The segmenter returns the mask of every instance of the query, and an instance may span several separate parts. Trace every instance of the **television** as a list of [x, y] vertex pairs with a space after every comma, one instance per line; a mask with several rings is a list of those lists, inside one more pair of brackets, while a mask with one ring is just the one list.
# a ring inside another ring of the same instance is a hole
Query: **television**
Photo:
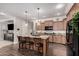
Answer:
[[45, 26], [45, 30], [53, 30], [53, 26]]
[[8, 30], [14, 30], [14, 24], [8, 24]]

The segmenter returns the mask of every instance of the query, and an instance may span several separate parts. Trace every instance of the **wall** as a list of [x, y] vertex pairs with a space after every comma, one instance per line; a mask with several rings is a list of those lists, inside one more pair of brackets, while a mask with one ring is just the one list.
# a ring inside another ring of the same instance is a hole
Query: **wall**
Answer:
[[73, 7], [72, 7], [70, 11], [67, 15], [67, 20], [68, 22], [71, 18], [72, 20], [72, 18], [74, 14], [74, 13], [79, 12], [79, 3], [75, 3]]
[[14, 21], [14, 43], [17, 43], [18, 41], [17, 35], [18, 36], [22, 35], [22, 25], [23, 21], [15, 18]]
[[2, 28], [2, 24], [0, 22], [0, 40], [3, 40]]
[[[31, 26], [31, 24], [30, 23], [26, 25], [25, 26], [26, 22], [25, 20], [15, 18], [14, 21], [14, 43], [17, 43], [18, 41], [18, 40], [17, 36], [21, 36], [19, 35], [23, 36], [30, 35], [31, 31], [32, 31]], [[19, 30], [18, 31], [18, 29], [19, 29]]]
[[[71, 20], [73, 17], [74, 13], [79, 12], [79, 3], [75, 3], [67, 15], [67, 17], [64, 22], [65, 23], [65, 27], [66, 27], [67, 23], [67, 21]], [[65, 29], [66, 29], [67, 28], [65, 28]]]

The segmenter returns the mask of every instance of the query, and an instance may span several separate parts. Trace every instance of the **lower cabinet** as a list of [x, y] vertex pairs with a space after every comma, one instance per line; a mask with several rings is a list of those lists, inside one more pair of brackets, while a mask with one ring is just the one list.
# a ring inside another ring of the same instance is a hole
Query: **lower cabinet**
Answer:
[[51, 35], [49, 39], [49, 42], [53, 42], [57, 43], [66, 44], [66, 37], [63, 35]]

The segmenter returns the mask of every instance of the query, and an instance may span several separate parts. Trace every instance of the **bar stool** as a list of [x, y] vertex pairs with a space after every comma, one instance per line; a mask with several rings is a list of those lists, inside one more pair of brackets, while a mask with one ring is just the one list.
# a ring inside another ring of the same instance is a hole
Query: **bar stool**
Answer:
[[24, 46], [26, 42], [23, 38], [22, 36], [18, 36], [19, 48], [20, 49], [24, 49], [25, 47]]
[[28, 49], [30, 49], [34, 43], [35, 42], [29, 41], [32, 39], [29, 37], [23, 37], [26, 41], [25, 45], [26, 43], [26, 49], [28, 45]]
[[34, 43], [35, 41], [34, 45], [35, 43], [35, 47], [37, 47], [37, 51], [40, 52], [41, 49], [42, 51], [41, 52], [43, 53], [43, 43], [41, 42], [41, 38], [34, 38]]
[[30, 49], [32, 48], [34, 51], [34, 42], [33, 38], [29, 37]]

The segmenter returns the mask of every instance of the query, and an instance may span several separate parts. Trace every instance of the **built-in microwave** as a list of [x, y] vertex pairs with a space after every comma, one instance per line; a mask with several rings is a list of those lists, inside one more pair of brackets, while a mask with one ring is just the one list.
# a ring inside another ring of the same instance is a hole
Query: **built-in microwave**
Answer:
[[45, 30], [53, 30], [53, 26], [45, 26]]

